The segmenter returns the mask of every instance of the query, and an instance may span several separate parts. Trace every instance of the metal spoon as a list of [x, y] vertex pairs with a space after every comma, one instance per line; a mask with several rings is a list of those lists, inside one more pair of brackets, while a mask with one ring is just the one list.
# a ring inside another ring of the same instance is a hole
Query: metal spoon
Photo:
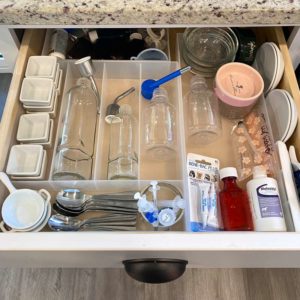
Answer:
[[[136, 228], [135, 223], [136, 225], [136, 219], [128, 219], [127, 223], [122, 221], [120, 222], [120, 216], [113, 216], [93, 218], [82, 220], [77, 218], [64, 216], [57, 214], [56, 215], [52, 215], [48, 221], [48, 224], [51, 229], [55, 231], [69, 231], [90, 230], [88, 229], [95, 230], [103, 230], [101, 229], [108, 230], [135, 230]], [[120, 223], [124, 224], [124, 226], [120, 225]]]
[[56, 198], [59, 203], [65, 207], [73, 208], [74, 207], [79, 207], [85, 204], [93, 202], [94, 204], [98, 204], [112, 206], [118, 206], [125, 207], [136, 208], [136, 200], [134, 200], [134, 193], [128, 192], [113, 194], [87, 195], [81, 192], [77, 189], [65, 189], [58, 193]]
[[59, 213], [64, 215], [71, 216], [78, 216], [83, 213], [87, 211], [101, 211], [114, 213], [118, 213], [126, 215], [136, 215], [138, 210], [124, 209], [116, 207], [105, 207], [93, 206], [91, 207], [87, 206], [83, 208], [76, 209], [72, 209], [66, 208], [62, 206], [58, 203], [54, 203], [53, 205], [53, 209]]

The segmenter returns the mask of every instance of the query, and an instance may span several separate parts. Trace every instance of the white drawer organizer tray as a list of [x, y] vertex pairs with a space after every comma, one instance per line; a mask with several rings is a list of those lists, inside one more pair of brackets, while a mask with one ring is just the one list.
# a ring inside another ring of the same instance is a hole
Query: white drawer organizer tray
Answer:
[[[14, 184], [34, 188], [51, 188], [53, 195], [62, 188], [76, 187], [87, 193], [97, 193], [117, 191], [138, 191], [143, 189], [149, 184], [150, 180], [166, 181], [183, 190], [185, 199], [187, 200], [186, 184], [186, 154], [190, 152], [197, 153], [218, 158], [221, 163], [221, 167], [236, 166], [231, 132], [235, 122], [222, 118], [222, 136], [215, 142], [207, 146], [195, 147], [186, 141], [185, 136], [184, 102], [181, 89], [182, 83], [180, 77], [164, 85], [168, 92], [170, 102], [174, 105], [176, 112], [176, 141], [177, 145], [175, 158], [171, 160], [161, 161], [150, 159], [145, 152], [143, 146], [143, 130], [142, 113], [149, 102], [141, 96], [140, 87], [143, 80], [151, 78], [157, 79], [179, 68], [179, 62], [149, 62], [115, 61], [94, 61], [94, 66], [96, 73], [96, 79], [101, 92], [101, 108], [100, 119], [96, 133], [92, 173], [92, 180], [84, 181], [52, 181], [52, 176], [54, 161], [58, 140], [60, 125], [63, 121], [65, 113], [67, 97], [63, 96], [61, 106], [56, 139], [52, 157], [47, 164], [52, 166], [46, 178], [51, 180], [37, 183], [33, 181]], [[109, 144], [109, 126], [104, 120], [106, 108], [120, 94], [132, 87], [136, 87], [136, 91], [121, 102], [132, 105], [134, 115], [138, 121], [138, 180], [107, 180], [107, 168]], [[66, 74], [63, 95], [67, 93], [75, 84], [80, 75], [73, 61], [68, 61], [65, 66]], [[293, 230], [290, 220], [284, 187], [281, 192], [289, 229]], [[154, 229], [141, 219], [138, 223], [137, 230]], [[170, 230], [177, 230], [184, 231], [186, 225], [182, 222]], [[266, 115], [266, 111], [263, 98], [258, 108]], [[184, 82], [189, 82], [191, 75], [185, 75]]]
[[[155, 232], [141, 220], [136, 232], [50, 232], [46, 228], [45, 232], [34, 233], [0, 234], [0, 266], [79, 267], [120, 267], [123, 259], [140, 258], [174, 258], [189, 260], [189, 267], [300, 267], [300, 234], [293, 232], [274, 233], [260, 232], [229, 232], [197, 233], [185, 232], [184, 220], [170, 231], [161, 231]], [[166, 181], [179, 187], [186, 194], [184, 181], [186, 152], [194, 152], [219, 158], [222, 167], [235, 166], [232, 153], [232, 144], [229, 138], [232, 123], [223, 119], [223, 136], [214, 144], [201, 148], [193, 148], [186, 142], [184, 134], [182, 91], [186, 94], [189, 84], [189, 75], [174, 80], [166, 85], [170, 100], [177, 110], [177, 155], [176, 160], [162, 163], [148, 160], [141, 146], [142, 134], [139, 130], [139, 178], [135, 181], [106, 181], [107, 171], [108, 139], [108, 127], [103, 120], [106, 107], [119, 94], [132, 86], [136, 87], [138, 91], [123, 101], [133, 106], [135, 115], [141, 125], [141, 113], [147, 102], [141, 98], [139, 88], [143, 80], [151, 78], [157, 79], [179, 68], [179, 62], [157, 62], [95, 61], [97, 83], [102, 96], [101, 119], [97, 133], [98, 141], [95, 147], [95, 160], [93, 170], [93, 181], [14, 181], [16, 187], [37, 189], [44, 188], [50, 191], [53, 198], [60, 189], [67, 187], [75, 187], [92, 194], [106, 192], [128, 190], [141, 190], [153, 179]], [[16, 94], [11, 104], [14, 121], [3, 120], [14, 127], [9, 135], [4, 131], [8, 145], [16, 144], [15, 138], [19, 115], [24, 112]], [[74, 84], [79, 74], [71, 62], [65, 62], [66, 77], [63, 95]], [[48, 167], [52, 163], [52, 148], [48, 154]], [[1, 185], [0, 193], [3, 200], [7, 193]], [[26, 51], [27, 57], [20, 59], [21, 63], [26, 64], [28, 56]], [[34, 36], [26, 36], [32, 41]], [[49, 167], [47, 172], [48, 179], [50, 172]], [[285, 194], [284, 187], [280, 192]]]

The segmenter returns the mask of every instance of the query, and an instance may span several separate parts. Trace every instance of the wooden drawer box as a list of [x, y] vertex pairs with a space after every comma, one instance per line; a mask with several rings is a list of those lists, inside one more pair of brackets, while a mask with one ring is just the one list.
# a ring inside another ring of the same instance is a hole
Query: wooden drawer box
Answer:
[[[131, 233], [109, 232], [44, 232], [34, 233], [0, 234], [0, 266], [79, 267], [119, 267], [123, 259], [138, 258], [181, 258], [189, 261], [189, 267], [300, 267], [300, 234], [295, 232], [277, 233], [247, 232], [235, 232], [193, 233], [181, 231], [159, 232], [139, 231]], [[42, 52], [45, 30], [26, 30], [20, 50], [0, 128], [0, 170], [5, 169], [7, 155], [11, 146], [14, 142], [19, 116], [23, 111], [19, 101], [19, 94], [28, 58], [32, 55], [38, 55]], [[285, 39], [281, 28], [256, 28], [258, 35], [262, 41], [273, 41], [278, 45], [284, 57], [285, 63], [285, 72], [279, 87], [288, 90], [294, 99], [299, 112], [300, 110], [300, 95]], [[295, 145], [297, 152], [300, 156], [300, 130], [298, 126], [289, 142]], [[1, 184], [0, 191], [0, 199], [4, 198], [7, 192]], [[176, 32], [171, 30], [170, 37], [172, 39]], [[171, 50], [173, 45], [171, 40]]]

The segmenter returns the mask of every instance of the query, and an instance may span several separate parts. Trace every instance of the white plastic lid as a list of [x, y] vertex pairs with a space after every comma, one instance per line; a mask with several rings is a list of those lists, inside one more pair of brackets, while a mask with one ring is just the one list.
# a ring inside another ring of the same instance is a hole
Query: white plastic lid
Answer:
[[261, 165], [259, 166], [255, 166], [253, 169], [253, 178], [266, 177], [267, 177], [267, 173], [265, 167]]
[[219, 173], [220, 175], [220, 179], [222, 179], [228, 177], [235, 177], [237, 178], [238, 176], [236, 168], [232, 167], [228, 167], [226, 168], [220, 169]]
[[161, 210], [158, 216], [158, 220], [161, 225], [166, 226], [171, 226], [175, 223], [176, 219], [176, 215], [174, 211], [172, 209], [168, 208]]

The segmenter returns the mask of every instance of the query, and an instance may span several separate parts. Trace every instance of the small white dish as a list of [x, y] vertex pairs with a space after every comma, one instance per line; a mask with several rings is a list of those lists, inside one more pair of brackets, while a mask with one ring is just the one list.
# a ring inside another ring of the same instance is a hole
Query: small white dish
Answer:
[[30, 143], [28, 142], [39, 143], [48, 142], [49, 138], [50, 122], [50, 117], [48, 113], [37, 113], [33, 114], [22, 114], [19, 120], [19, 124], [17, 134], [17, 141], [24, 143]]
[[34, 142], [31, 144], [39, 144], [43, 146], [45, 148], [43, 149], [47, 149], [50, 148], [53, 144], [53, 132], [54, 122], [51, 118], [50, 120], [50, 124], [48, 134], [48, 140], [44, 142]]
[[49, 78], [54, 79], [56, 75], [57, 67], [57, 58], [52, 56], [31, 56], [28, 61], [26, 70], [25, 75], [25, 77], [36, 77]]
[[45, 149], [43, 152], [43, 157], [41, 169], [40, 174], [39, 174], [36, 176], [11, 176], [11, 179], [14, 180], [41, 180], [45, 179], [47, 163], [47, 153]]
[[62, 74], [63, 72], [60, 68], [58, 74], [59, 74], [58, 81], [56, 88], [57, 94], [60, 95], [61, 90], [62, 78]]
[[55, 87], [58, 88], [59, 79], [60, 73], [59, 75], [60, 71], [59, 65], [57, 62], [56, 68], [54, 82]]
[[55, 109], [58, 96], [56, 91], [54, 89], [53, 91], [53, 95], [52, 95], [50, 104], [47, 106], [39, 106], [23, 105], [23, 106], [27, 113], [36, 112], [48, 112], [49, 114], [53, 113], [54, 109]]
[[16, 145], [12, 146], [9, 156], [6, 170], [7, 174], [17, 176], [36, 176], [40, 175], [43, 156], [43, 147], [40, 145], [21, 144], [23, 145]]
[[31, 106], [49, 106], [52, 98], [53, 97], [54, 83], [52, 79], [46, 78], [24, 78], [22, 84], [20, 96], [20, 100], [24, 105]]
[[291, 107], [290, 102], [284, 91], [285, 90], [275, 89], [268, 93], [266, 100], [266, 105], [270, 121], [272, 125], [272, 129], [275, 142], [278, 141], [283, 141], [287, 134], [289, 130], [292, 117], [292, 111]]
[[295, 104], [294, 100], [290, 94], [286, 91], [284, 91], [284, 92], [289, 100], [290, 105], [291, 109], [291, 120], [290, 125], [288, 131], [286, 135], [283, 139], [284, 142], [286, 142], [292, 135], [296, 128], [298, 121], [298, 113], [297, 108]]
[[30, 190], [26, 189], [17, 190], [9, 196], [4, 202], [2, 208], [2, 216], [4, 223], [13, 229], [19, 230], [18, 229], [22, 230], [27, 229], [33, 226], [39, 222], [44, 214], [45, 206], [45, 201], [41, 195], [37, 192]]

